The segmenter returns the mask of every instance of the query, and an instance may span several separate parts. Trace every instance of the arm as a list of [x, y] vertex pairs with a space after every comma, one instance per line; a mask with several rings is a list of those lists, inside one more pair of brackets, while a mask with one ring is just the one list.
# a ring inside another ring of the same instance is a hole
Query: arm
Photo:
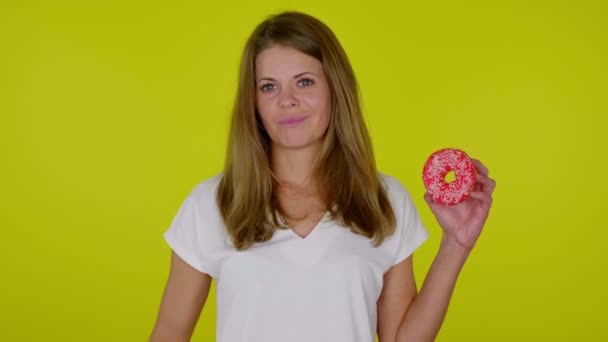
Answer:
[[[461, 270], [477, 240], [487, 219], [492, 202], [492, 194], [495, 188], [495, 180], [488, 178], [488, 169], [478, 160], [472, 159], [477, 171], [477, 184], [471, 194], [469, 199], [457, 205], [451, 206], [444, 206], [434, 202], [425, 193], [425, 199], [430, 208], [444, 232], [441, 245], [420, 291], [403, 310], [405, 315], [391, 318], [392, 320], [401, 319], [395, 338], [389, 335], [386, 340], [400, 342], [430, 341], [434, 340], [443, 322], [456, 282]], [[400, 286], [406, 288], [411, 287], [413, 276], [411, 265], [407, 271], [399, 272], [400, 276], [387, 279], [398, 284], [386, 284], [386, 286]], [[405, 291], [395, 293], [392, 301], [402, 302]], [[408, 267], [397, 264], [394, 268]]]
[[384, 275], [382, 291], [377, 303], [378, 320], [377, 333], [380, 342], [395, 341], [399, 327], [408, 308], [416, 296], [417, 292], [416, 285], [414, 277], [412, 255], [406, 259], [390, 268]]
[[442, 325], [453, 290], [459, 273], [469, 253], [460, 248], [444, 241], [428, 273], [422, 288], [418, 295], [412, 265], [412, 256], [391, 268], [384, 276], [384, 286], [378, 301], [378, 336], [380, 342], [391, 341], [433, 341]]
[[193, 332], [208, 295], [212, 279], [210, 276], [191, 267], [172, 251], [169, 278], [167, 282], [161, 302], [157, 319], [152, 333], [150, 337], [150, 342], [182, 342], [189, 341]]
[[420, 292], [406, 309], [406, 313], [401, 323], [395, 339], [391, 340], [399, 342], [406, 341], [434, 341], [442, 324], [459, 274], [469, 254], [467, 250], [445, 238], [444, 239], [426, 277]]

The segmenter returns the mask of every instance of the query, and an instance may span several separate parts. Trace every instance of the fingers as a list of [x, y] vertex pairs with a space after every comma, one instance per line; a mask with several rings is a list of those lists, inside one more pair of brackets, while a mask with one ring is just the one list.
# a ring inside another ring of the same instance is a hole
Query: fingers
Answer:
[[472, 158], [470, 158], [471, 161], [474, 165], [477, 170], [477, 172], [487, 176], [489, 175], [489, 171], [486, 166], [482, 164], [479, 160]]
[[[492, 179], [482, 174], [479, 173], [475, 175], [478, 183], [474, 187], [473, 191], [481, 191], [486, 192], [491, 195], [494, 191], [496, 184], [495, 180]], [[480, 185], [479, 189], [477, 186]]]
[[488, 177], [489, 171], [479, 160], [475, 159], [471, 159], [471, 160], [479, 172], [476, 175], [477, 184], [474, 186], [473, 190], [470, 195], [470, 197], [478, 200], [490, 206], [493, 200], [492, 195], [495, 189], [496, 185], [496, 181]]
[[493, 193], [496, 186], [495, 180], [489, 178], [489, 171], [487, 167], [482, 163], [478, 159], [470, 158], [471, 161], [474, 165], [477, 171], [476, 177], [477, 183], [474, 187], [472, 191], [479, 191], [488, 193], [490, 195]]
[[490, 194], [486, 192], [480, 191], [475, 191], [470, 193], [470, 197], [478, 200], [489, 206], [491, 205], [493, 200]]
[[428, 205], [434, 205], [435, 203], [431, 197], [428, 192], [425, 192], [424, 196], [423, 196]]
[[440, 208], [440, 204], [439, 204], [433, 200], [428, 192], [425, 192], [424, 197], [425, 200], [429, 206], [432, 210], [437, 210]]

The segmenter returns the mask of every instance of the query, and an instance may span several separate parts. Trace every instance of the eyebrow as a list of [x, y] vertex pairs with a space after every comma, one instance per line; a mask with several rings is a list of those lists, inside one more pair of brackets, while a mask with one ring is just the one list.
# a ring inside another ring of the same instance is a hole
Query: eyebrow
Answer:
[[[318, 75], [312, 72], [308, 71], [297, 74], [293, 78], [295, 79], [307, 74], [310, 74], [314, 76], [319, 77]], [[262, 77], [258, 79], [257, 79], [256, 83], [261, 81], [264, 80], [273, 81], [277, 81], [273, 78], [269, 77]]]

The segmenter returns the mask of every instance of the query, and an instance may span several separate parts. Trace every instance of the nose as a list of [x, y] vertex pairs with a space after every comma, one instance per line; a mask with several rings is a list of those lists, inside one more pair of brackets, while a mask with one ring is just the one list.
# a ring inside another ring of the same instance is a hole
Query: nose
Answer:
[[287, 108], [294, 107], [298, 104], [298, 100], [294, 94], [293, 95], [293, 90], [285, 88], [281, 90], [279, 100], [279, 106], [282, 108]]

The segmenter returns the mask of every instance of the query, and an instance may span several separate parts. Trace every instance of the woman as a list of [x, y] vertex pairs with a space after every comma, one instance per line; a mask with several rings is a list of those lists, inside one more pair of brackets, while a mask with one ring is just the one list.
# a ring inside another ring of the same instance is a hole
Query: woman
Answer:
[[319, 341], [372, 342], [377, 334], [380, 341], [432, 341], [439, 330], [459, 272], [479, 236], [490, 209], [495, 184], [482, 164], [474, 159], [479, 181], [469, 199], [456, 206], [442, 206], [424, 196], [444, 232], [438, 253], [419, 292], [413, 275], [412, 254], [428, 237], [408, 192], [396, 178], [377, 172], [369, 136], [361, 113], [355, 76], [345, 53], [331, 30], [317, 19], [298, 12], [285, 12], [268, 18], [256, 28], [246, 44], [242, 58], [237, 95], [233, 111], [226, 164], [223, 172], [197, 185], [183, 203], [164, 237], [172, 249], [171, 269], [151, 341], [188, 341], [207, 297], [212, 278], [217, 284], [217, 340], [221, 342], [252, 341]]

